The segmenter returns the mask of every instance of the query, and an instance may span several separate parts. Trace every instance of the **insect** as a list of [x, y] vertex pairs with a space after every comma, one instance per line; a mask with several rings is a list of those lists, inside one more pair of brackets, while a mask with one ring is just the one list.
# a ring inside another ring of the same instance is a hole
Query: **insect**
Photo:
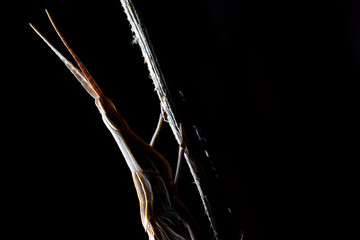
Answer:
[[124, 119], [119, 113], [110, 99], [106, 97], [102, 91], [83, 64], [65, 40], [58, 29], [47, 10], [46, 10], [49, 20], [60, 38], [78, 65], [78, 69], [69, 61], [30, 23], [30, 25], [34, 30], [47, 44], [52, 50], [63, 62], [94, 100], [97, 107], [102, 117], [104, 123], [116, 141], [129, 168], [132, 174], [133, 181], [137, 192], [140, 206], [140, 212], [142, 224], [150, 239], [159, 240], [196, 240], [193, 223], [190, 213], [176, 195], [176, 188], [179, 177], [178, 173], [181, 165], [183, 152], [180, 147], [177, 170], [174, 181], [171, 167], [167, 160], [156, 150], [152, 147], [164, 117], [161, 117], [153, 138], [150, 145], [134, 133]]

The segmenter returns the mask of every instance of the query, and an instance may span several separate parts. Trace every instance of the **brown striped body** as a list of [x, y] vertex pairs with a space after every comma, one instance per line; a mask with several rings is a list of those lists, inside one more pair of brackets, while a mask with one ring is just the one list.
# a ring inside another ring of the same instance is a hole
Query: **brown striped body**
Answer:
[[[92, 96], [106, 126], [113, 136], [116, 141], [131, 172], [138, 196], [140, 207], [140, 213], [143, 226], [150, 239], [159, 240], [195, 240], [192, 229], [189, 225], [187, 216], [181, 215], [174, 209], [174, 204], [181, 208], [184, 208], [176, 196], [176, 188], [174, 185], [171, 168], [167, 160], [155, 149], [139, 137], [131, 130], [126, 122], [118, 112], [112, 102], [103, 93], [80, 60], [75, 54], [62, 36], [47, 12], [49, 18], [59, 36], [75, 60], [78, 65], [79, 69], [70, 62], [59, 52], [55, 48], [52, 44], [30, 24], [36, 32], [48, 45], [63, 62], [82, 85], [88, 93]], [[185, 208], [182, 212], [187, 212]]]

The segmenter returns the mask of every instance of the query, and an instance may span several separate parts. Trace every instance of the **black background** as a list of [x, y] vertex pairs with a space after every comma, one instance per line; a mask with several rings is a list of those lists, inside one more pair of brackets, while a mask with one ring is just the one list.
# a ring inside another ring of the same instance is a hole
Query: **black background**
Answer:
[[[355, 121], [358, 91], [356, 85], [360, 76], [360, 9], [358, 1], [341, 1], [323, 2], [206, 0], [189, 2], [150, 0], [133, 1], [140, 11], [180, 114], [190, 127], [195, 124], [202, 138], [202, 146], [209, 154], [210, 171], [217, 203], [215, 208], [222, 238], [255, 240], [321, 238], [339, 232], [343, 235], [353, 228], [346, 221], [352, 213], [351, 202], [356, 191], [355, 156], [350, 153], [356, 145]], [[150, 139], [158, 118], [159, 110], [158, 101], [138, 46], [131, 44], [132, 38], [128, 22], [118, 0], [105, 3], [81, 1], [34, 1], [20, 4], [16, 8], [22, 22], [12, 29], [22, 34], [18, 39], [6, 38], [21, 43], [11, 48], [11, 57], [8, 63], [12, 74], [5, 82], [10, 85], [2, 92], [12, 94], [4, 102], [7, 124], [3, 124], [4, 132], [11, 130], [5, 150], [12, 150], [6, 158], [5, 177], [6, 195], [10, 201], [4, 206], [10, 213], [8, 221], [14, 227], [13, 236], [32, 236], [38, 239], [72, 238], [120, 239], [131, 233], [131, 239], [147, 239], [140, 223], [137, 198], [130, 174], [115, 143], [103, 124], [92, 100], [56, 57], [28, 26], [31, 21], [61, 52], [67, 53], [47, 20], [44, 9], [48, 9], [66, 39], [82, 60], [105, 93], [112, 99], [119, 111], [138, 134], [145, 139]], [[186, 167], [179, 194], [199, 220], [199, 224], [207, 239], [209, 229], [193, 184]], [[174, 166], [178, 148], [169, 129], [165, 127], [156, 146]]]

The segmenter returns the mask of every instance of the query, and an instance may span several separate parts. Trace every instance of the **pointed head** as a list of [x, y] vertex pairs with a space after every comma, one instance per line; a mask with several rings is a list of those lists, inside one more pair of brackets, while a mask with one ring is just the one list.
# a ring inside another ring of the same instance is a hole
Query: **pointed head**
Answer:
[[128, 126], [125, 120], [118, 112], [113, 103], [110, 99], [103, 95], [101, 98], [96, 98], [95, 103], [100, 112], [103, 117], [104, 120], [115, 130], [122, 130]]

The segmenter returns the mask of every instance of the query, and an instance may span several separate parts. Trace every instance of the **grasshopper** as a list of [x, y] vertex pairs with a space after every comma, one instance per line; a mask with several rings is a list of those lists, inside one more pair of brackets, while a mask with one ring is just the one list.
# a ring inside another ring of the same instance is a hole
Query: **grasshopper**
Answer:
[[129, 168], [130, 169], [139, 200], [141, 220], [144, 228], [150, 240], [196, 240], [193, 224], [194, 224], [190, 214], [185, 206], [176, 195], [177, 184], [179, 177], [179, 171], [183, 156], [183, 151], [180, 145], [177, 170], [174, 181], [171, 167], [168, 161], [152, 146], [157, 135], [164, 117], [160, 116], [159, 123], [150, 145], [133, 132], [122, 116], [119, 113], [110, 99], [106, 97], [102, 91], [78, 57], [70, 47], [60, 32], [47, 10], [45, 10], [52, 25], [65, 46], [72, 56], [77, 64], [78, 68], [71, 63], [30, 23], [30, 25], [33, 29], [62, 61], [89, 94], [95, 100], [95, 104], [101, 115], [104, 123], [116, 141]]

